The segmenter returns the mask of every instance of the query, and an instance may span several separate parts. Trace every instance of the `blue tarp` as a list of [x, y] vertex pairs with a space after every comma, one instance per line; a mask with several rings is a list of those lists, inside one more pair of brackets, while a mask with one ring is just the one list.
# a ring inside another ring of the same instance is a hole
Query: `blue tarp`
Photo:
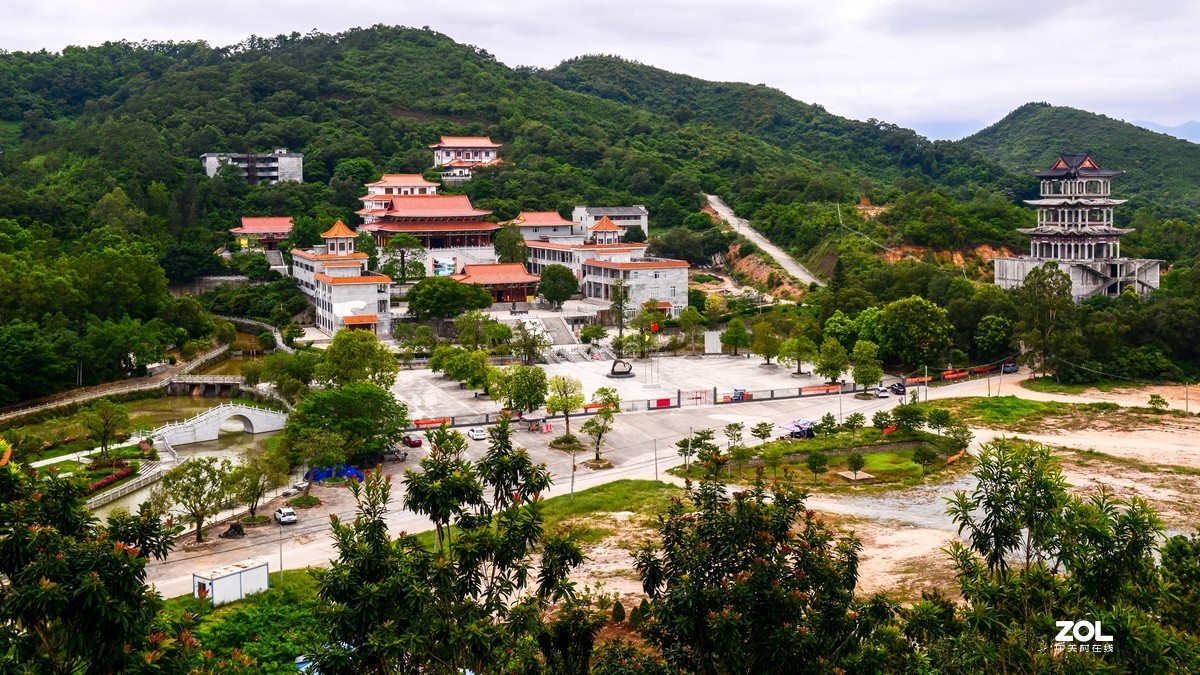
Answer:
[[318, 482], [335, 477], [351, 477], [361, 481], [365, 478], [363, 474], [355, 468], [340, 464], [333, 467], [329, 467], [314, 469], [305, 474], [305, 479], [314, 482]]

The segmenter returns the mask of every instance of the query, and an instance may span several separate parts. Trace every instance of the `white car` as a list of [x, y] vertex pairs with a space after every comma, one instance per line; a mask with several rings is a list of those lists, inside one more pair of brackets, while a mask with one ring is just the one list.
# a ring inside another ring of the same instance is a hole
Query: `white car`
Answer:
[[481, 428], [471, 428], [466, 431], [466, 436], [471, 439], [478, 441], [487, 439], [487, 434], [485, 430]]
[[876, 398], [890, 398], [890, 393], [888, 389], [884, 387], [877, 387], [875, 392]]
[[280, 524], [295, 524], [297, 521], [297, 517], [294, 510], [290, 507], [282, 507], [275, 510], [274, 515], [275, 520]]

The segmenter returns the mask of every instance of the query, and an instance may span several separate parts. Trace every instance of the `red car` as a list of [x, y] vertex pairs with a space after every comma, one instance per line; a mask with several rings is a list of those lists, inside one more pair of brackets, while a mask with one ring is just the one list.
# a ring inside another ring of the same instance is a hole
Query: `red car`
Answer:
[[403, 446], [415, 448], [422, 446], [422, 439], [418, 436], [414, 434], [407, 434], [402, 437], [401, 442]]

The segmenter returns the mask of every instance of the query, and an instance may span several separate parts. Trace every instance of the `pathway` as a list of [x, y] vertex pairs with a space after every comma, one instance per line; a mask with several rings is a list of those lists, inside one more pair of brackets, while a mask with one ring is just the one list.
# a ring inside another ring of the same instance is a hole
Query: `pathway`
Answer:
[[734, 226], [738, 233], [753, 242], [782, 266], [784, 270], [804, 284], [816, 284], [820, 286], [826, 285], [791, 256], [785, 252], [751, 227], [747, 221], [738, 217], [728, 205], [719, 197], [715, 195], [706, 195], [710, 205], [725, 221]]

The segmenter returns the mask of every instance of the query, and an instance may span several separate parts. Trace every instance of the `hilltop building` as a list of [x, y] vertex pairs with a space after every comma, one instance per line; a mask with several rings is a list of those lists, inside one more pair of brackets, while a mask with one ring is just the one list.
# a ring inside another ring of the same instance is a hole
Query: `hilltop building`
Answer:
[[1037, 227], [1017, 230], [1031, 236], [1029, 256], [994, 259], [994, 279], [996, 284], [1005, 289], [1020, 287], [1031, 270], [1048, 262], [1054, 262], [1071, 277], [1073, 298], [1078, 302], [1096, 295], [1119, 296], [1125, 288], [1131, 288], [1140, 295], [1146, 295], [1159, 286], [1159, 260], [1122, 258], [1120, 251], [1120, 236], [1134, 230], [1114, 226], [1113, 208], [1127, 201], [1111, 198], [1111, 179], [1125, 172], [1102, 169], [1088, 154], [1064, 154], [1046, 171], [1034, 173], [1041, 180], [1040, 199], [1025, 201], [1037, 209]]
[[354, 250], [356, 233], [339, 220], [332, 228], [322, 234], [326, 244], [307, 249], [293, 249], [293, 275], [298, 279], [301, 290], [314, 300], [317, 328], [329, 336], [344, 328], [369, 330], [385, 337], [391, 334], [390, 297], [391, 277], [367, 270], [368, 254]]
[[206, 173], [210, 178], [216, 176], [223, 166], [230, 165], [238, 167], [243, 177], [250, 183], [273, 183], [286, 181], [303, 182], [303, 154], [290, 152], [286, 149], [280, 148], [271, 153], [206, 153], [200, 156]]
[[531, 240], [551, 241], [560, 240], [564, 241], [575, 238], [582, 242], [587, 230], [583, 225], [564, 218], [554, 211], [538, 212], [522, 212], [513, 220], [504, 224], [516, 226], [524, 239]]
[[572, 214], [572, 220], [588, 228], [598, 224], [602, 219], [607, 218], [620, 230], [622, 237], [625, 231], [631, 227], [640, 227], [644, 235], [648, 233], [648, 211], [644, 205], [633, 205], [635, 206], [602, 207], [576, 206]]
[[376, 196], [403, 195], [435, 195], [439, 187], [438, 183], [425, 180], [421, 174], [384, 174], [378, 182], [364, 184], [368, 191], [368, 197]]
[[493, 242], [494, 234], [502, 225], [485, 220], [491, 211], [475, 209], [466, 195], [412, 194], [402, 195], [370, 194], [362, 198], [365, 207], [357, 212], [365, 220], [359, 231], [371, 233], [380, 249], [386, 246], [395, 234], [405, 233], [416, 237], [426, 250], [425, 263], [427, 275], [449, 276], [462, 269], [463, 265], [495, 263], [498, 259]]
[[491, 137], [456, 137], [442, 136], [438, 142], [429, 146], [434, 152], [434, 168], [442, 168], [442, 180], [448, 184], [462, 183], [471, 179], [473, 171], [477, 168], [495, 165], [500, 162], [498, 151], [502, 144], [492, 142]]
[[288, 238], [294, 226], [292, 217], [253, 217], [247, 216], [242, 218], [241, 225], [228, 231], [235, 236], [235, 240], [243, 249], [250, 248], [260, 248], [266, 250], [276, 250], [280, 242]]

